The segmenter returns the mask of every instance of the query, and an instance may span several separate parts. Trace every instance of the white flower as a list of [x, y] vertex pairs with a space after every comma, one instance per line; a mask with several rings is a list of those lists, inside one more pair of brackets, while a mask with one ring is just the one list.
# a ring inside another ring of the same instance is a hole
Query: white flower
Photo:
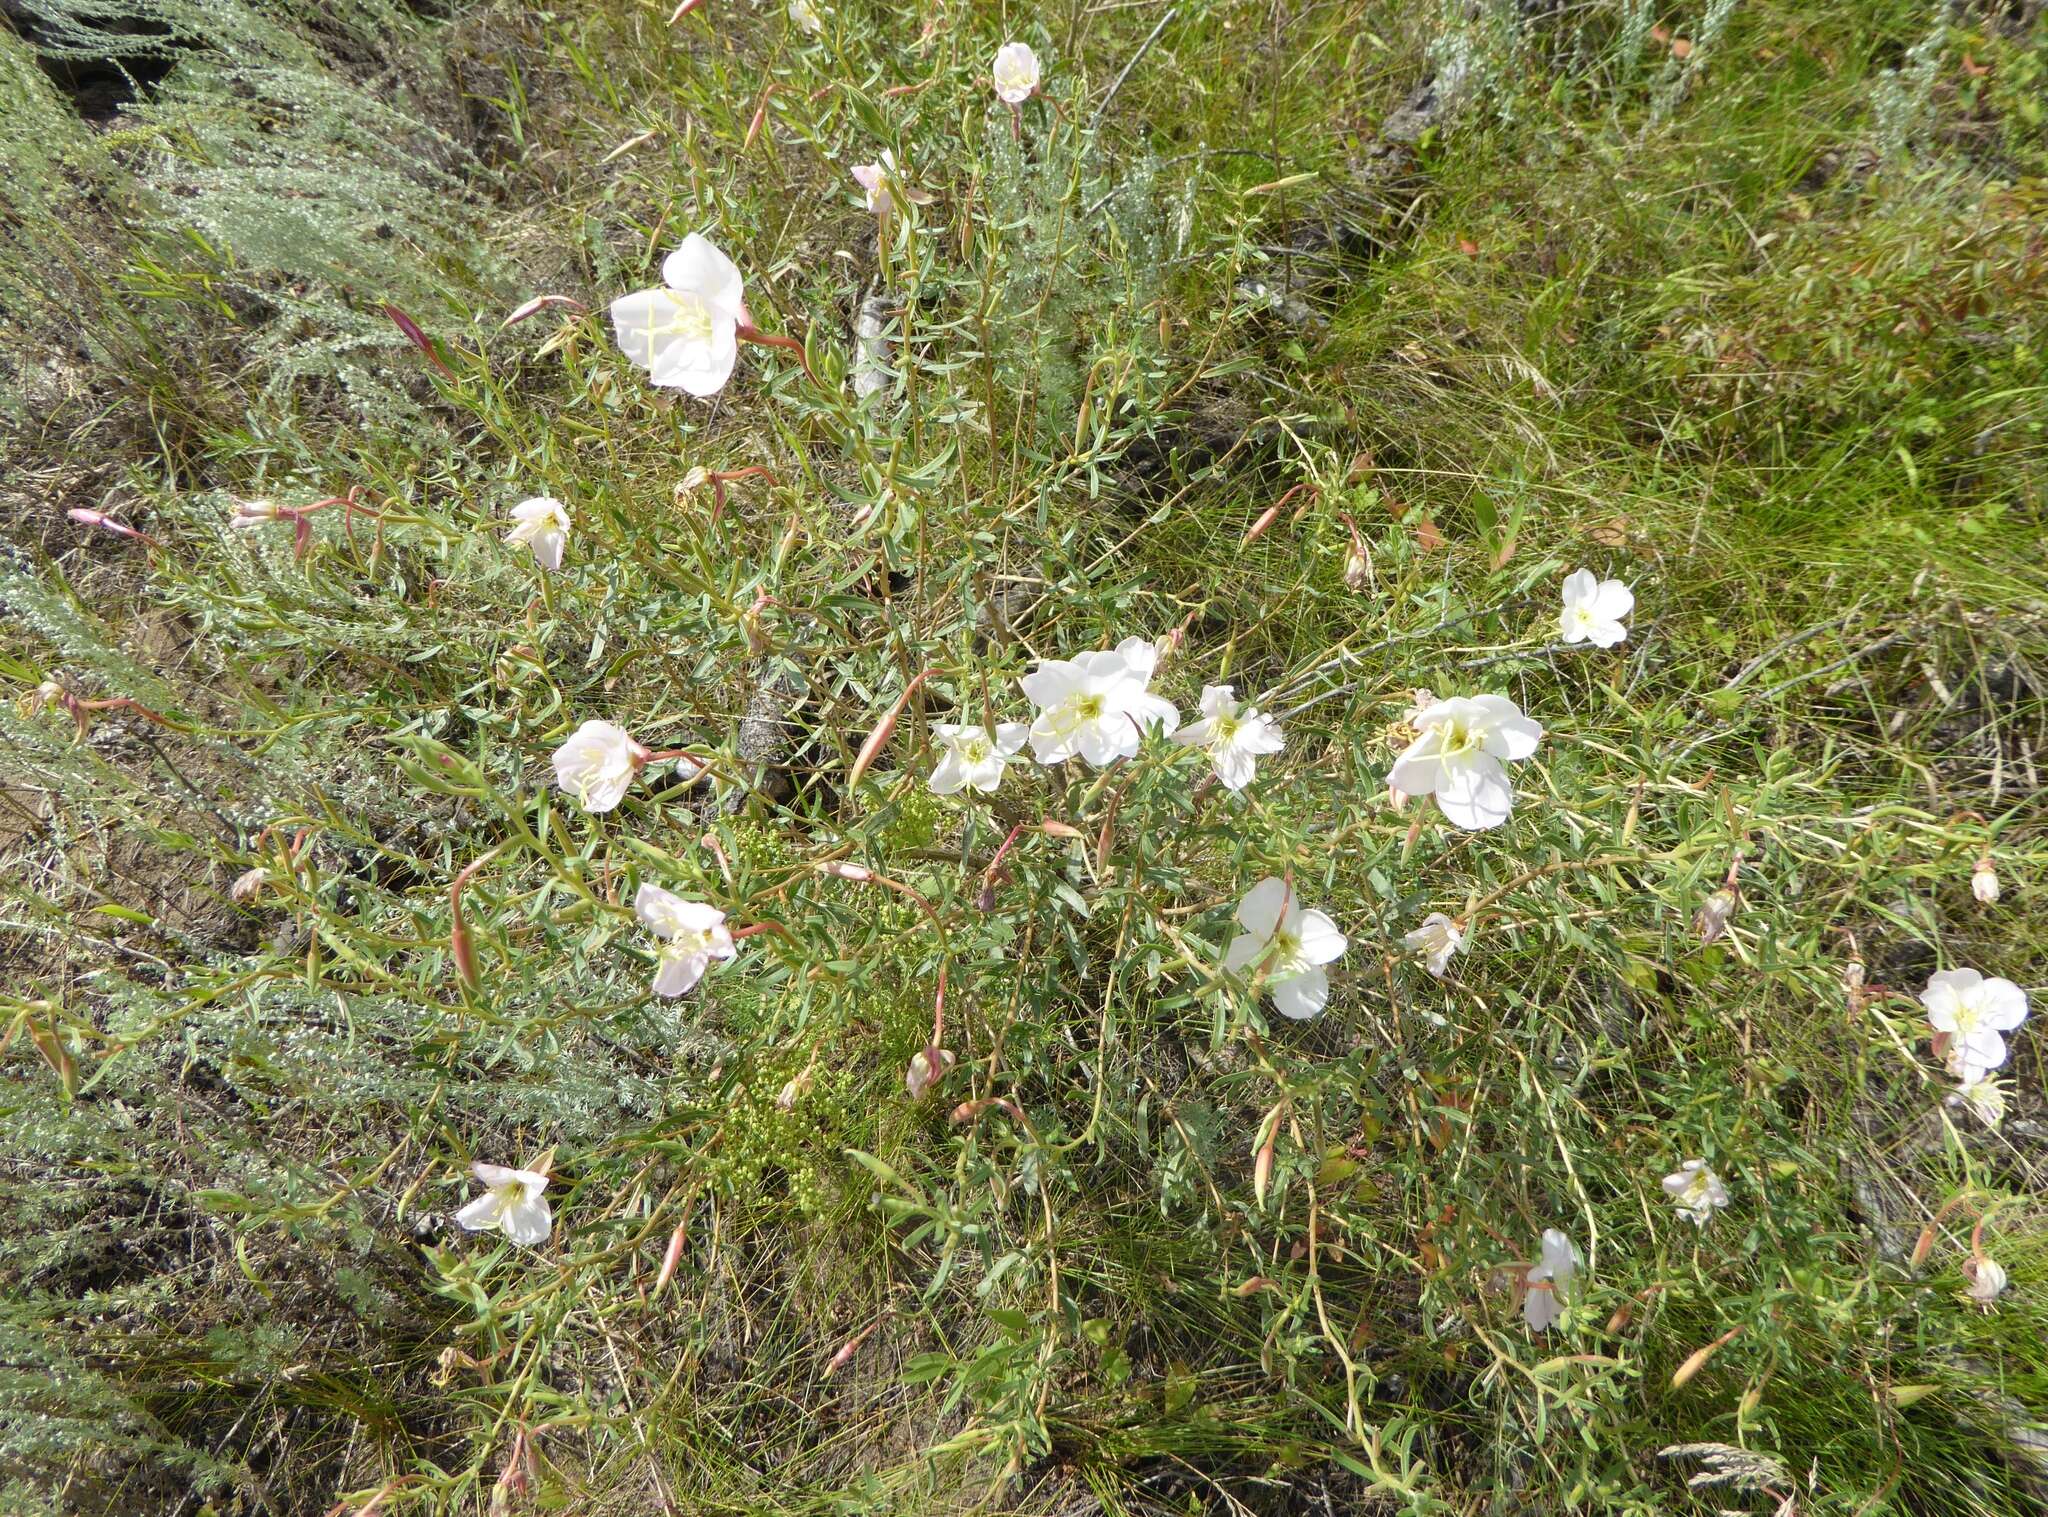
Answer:
[[823, 20], [812, 0], [788, 0], [787, 13], [793, 24], [806, 33], [814, 36], [822, 33], [824, 26]]
[[984, 725], [935, 723], [931, 730], [943, 753], [927, 784], [934, 793], [948, 796], [968, 787], [988, 794], [997, 790], [1009, 759], [1021, 749], [1028, 738], [1028, 728], [1022, 723], [999, 723], [992, 738]]
[[574, 796], [586, 810], [599, 814], [616, 808], [639, 771], [652, 755], [618, 725], [606, 721], [588, 720], [553, 754], [553, 765], [560, 788]]
[[889, 182], [896, 178], [896, 167], [892, 151], [885, 149], [877, 163], [853, 165], [850, 170], [852, 176], [865, 192], [867, 209], [872, 213], [880, 214], [890, 206]]
[[1235, 793], [1244, 789], [1254, 777], [1257, 757], [1280, 752], [1285, 741], [1274, 719], [1236, 701], [1232, 685], [1204, 685], [1199, 705], [1203, 718], [1177, 733], [1174, 742], [1206, 750], [1223, 787]]
[[1442, 913], [1436, 912], [1428, 915], [1418, 928], [1405, 934], [1403, 941], [1410, 950], [1422, 956], [1429, 974], [1440, 979], [1446, 972], [1451, 956], [1463, 948], [1465, 939], [1454, 920]]
[[1413, 716], [1421, 735], [1397, 759], [1389, 775], [1389, 785], [1409, 795], [1434, 794], [1445, 818], [1464, 830], [1480, 830], [1500, 825], [1510, 817], [1514, 796], [1502, 762], [1526, 759], [1534, 753], [1544, 729], [1504, 696], [1484, 696], [1438, 700]]
[[1703, 1229], [1716, 1211], [1729, 1205], [1729, 1194], [1719, 1176], [1701, 1158], [1683, 1161], [1680, 1169], [1662, 1180], [1662, 1188], [1672, 1199], [1680, 1216]]
[[561, 501], [551, 497], [535, 497], [522, 502], [511, 510], [515, 524], [506, 534], [506, 542], [531, 547], [536, 560], [545, 569], [552, 572], [560, 569], [571, 522], [567, 509]]
[[1561, 639], [1566, 644], [1589, 642], [1601, 648], [1614, 647], [1627, 638], [1627, 628], [1622, 624], [1633, 610], [1634, 598], [1630, 588], [1618, 579], [1597, 580], [1590, 570], [1580, 569], [1567, 577], [1563, 585], [1563, 608], [1560, 619]]
[[[1564, 1297], [1569, 1293], [1576, 1270], [1584, 1262], [1578, 1250], [1568, 1237], [1557, 1229], [1547, 1229], [1542, 1233], [1540, 1262], [1529, 1270], [1525, 1278], [1528, 1288], [1523, 1303], [1524, 1320], [1532, 1331], [1545, 1332], [1561, 1318]], [[1549, 1289], [1535, 1288], [1547, 1282]]]
[[1123, 640], [1114, 650], [1087, 653], [1074, 660], [1044, 660], [1019, 683], [1039, 713], [1028, 731], [1034, 757], [1040, 764], [1053, 765], [1077, 754], [1092, 766], [1103, 767], [1118, 758], [1136, 755], [1143, 727], [1156, 724], [1169, 736], [1178, 729], [1180, 717], [1172, 704], [1148, 692], [1147, 685], [1157, 661], [1157, 647], [1146, 639], [1134, 637]]
[[1976, 969], [1965, 968], [1934, 973], [1920, 996], [1932, 1028], [1949, 1036], [1947, 1059], [1950, 1072], [1967, 1085], [2005, 1064], [2008, 1052], [2001, 1034], [2021, 1026], [2028, 1014], [2027, 996], [2013, 982], [2002, 978], [1987, 979]]
[[1308, 1019], [1322, 1010], [1329, 996], [1328, 978], [1323, 966], [1343, 955], [1348, 943], [1330, 917], [1318, 910], [1304, 910], [1285, 880], [1270, 876], [1254, 886], [1237, 908], [1236, 920], [1246, 931], [1234, 938], [1226, 953], [1225, 968], [1238, 973], [1256, 964], [1264, 966], [1266, 988], [1276, 1009], [1291, 1019]]
[[619, 297], [610, 308], [619, 346], [632, 363], [648, 371], [653, 385], [680, 388], [698, 398], [715, 394], [727, 383], [736, 364], [739, 326], [746, 320], [742, 276], [731, 260], [707, 239], [693, 231], [663, 263], [664, 286]]
[[737, 947], [725, 924], [725, 913], [707, 904], [684, 899], [658, 886], [643, 882], [635, 894], [634, 909], [639, 921], [663, 941], [651, 990], [656, 996], [679, 997], [695, 987], [714, 959], [729, 960], [736, 956]]
[[1962, 1270], [1968, 1283], [1966, 1298], [1989, 1309], [2008, 1284], [2008, 1277], [2004, 1268], [1988, 1256], [1974, 1255], [1963, 1263]]
[[1985, 1073], [1964, 1084], [1947, 1098], [1950, 1104], [1967, 1108], [1990, 1129], [1996, 1130], [2001, 1124], [2006, 1112], [2007, 1099], [2005, 1091], [1998, 1081]]
[[999, 98], [1012, 105], [1021, 105], [1037, 92], [1041, 76], [1040, 64], [1031, 48], [1022, 42], [1010, 42], [1003, 45], [995, 55], [992, 67], [994, 85]]
[[1992, 859], [1988, 854], [1980, 857], [1973, 868], [1971, 884], [1974, 898], [1980, 904], [1987, 905], [1997, 903], [2001, 893], [2000, 882]]
[[468, 1231], [501, 1230], [512, 1242], [533, 1247], [547, 1240], [551, 1227], [551, 1209], [543, 1194], [550, 1181], [546, 1174], [478, 1162], [471, 1166], [475, 1180], [486, 1187], [486, 1193], [465, 1204], [455, 1215], [455, 1220]]

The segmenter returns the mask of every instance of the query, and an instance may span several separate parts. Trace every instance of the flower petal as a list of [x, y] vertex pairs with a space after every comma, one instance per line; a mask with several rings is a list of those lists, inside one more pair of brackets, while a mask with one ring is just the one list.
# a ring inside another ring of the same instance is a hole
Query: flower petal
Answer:
[[1241, 901], [1235, 913], [1236, 920], [1249, 933], [1264, 941], [1270, 941], [1277, 931], [1286, 908], [1294, 902], [1292, 892], [1286, 881], [1278, 877], [1267, 877], [1254, 886]]
[[467, 1231], [485, 1231], [498, 1227], [505, 1200], [494, 1190], [490, 1190], [468, 1202], [454, 1214], [454, 1220]]
[[512, 1202], [504, 1207], [500, 1224], [506, 1236], [517, 1244], [532, 1247], [547, 1241], [551, 1228], [551, 1207], [546, 1198], [529, 1196]]
[[1333, 962], [1345, 952], [1348, 944], [1344, 935], [1331, 918], [1321, 910], [1303, 911], [1295, 931], [1300, 945], [1300, 956], [1310, 965], [1320, 965]]
[[1329, 988], [1327, 975], [1321, 967], [1311, 967], [1300, 974], [1270, 985], [1274, 1007], [1289, 1019], [1306, 1020], [1318, 1014], [1327, 1004]]
[[1485, 830], [1505, 823], [1512, 813], [1513, 791], [1499, 762], [1488, 754], [1471, 754], [1455, 765], [1447, 764], [1434, 793], [1441, 811], [1452, 824], [1467, 831]]
[[663, 282], [672, 289], [695, 292], [713, 312], [731, 322], [740, 320], [744, 301], [743, 282], [740, 271], [730, 258], [701, 234], [693, 232], [663, 261]]

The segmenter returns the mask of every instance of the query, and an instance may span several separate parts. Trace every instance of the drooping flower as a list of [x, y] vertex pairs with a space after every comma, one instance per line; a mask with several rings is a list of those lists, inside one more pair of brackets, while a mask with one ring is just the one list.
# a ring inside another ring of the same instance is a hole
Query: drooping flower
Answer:
[[995, 55], [992, 67], [994, 86], [1000, 99], [1013, 106], [1020, 105], [1037, 93], [1041, 78], [1041, 68], [1034, 52], [1026, 43], [1012, 41], [1003, 45]]
[[1618, 579], [1597, 580], [1590, 570], [1580, 569], [1568, 576], [1562, 585], [1563, 607], [1560, 619], [1561, 640], [1567, 644], [1590, 642], [1600, 648], [1612, 648], [1626, 639], [1627, 629], [1623, 622], [1633, 610], [1634, 598], [1628, 586]]
[[1417, 928], [1405, 934], [1403, 941], [1409, 949], [1423, 957], [1426, 969], [1431, 976], [1441, 979], [1447, 970], [1451, 957], [1463, 948], [1465, 940], [1455, 921], [1440, 911], [1429, 914]]
[[1920, 997], [1932, 1028], [1948, 1036], [1947, 1061], [1950, 1072], [1967, 1085], [2005, 1064], [2008, 1050], [2001, 1034], [2019, 1027], [2028, 1017], [2027, 998], [2017, 985], [2003, 978], [1986, 978], [1976, 969], [1964, 968], [1933, 973]]
[[736, 364], [739, 327], [746, 323], [742, 275], [730, 259], [707, 239], [693, 231], [663, 263], [663, 286], [622, 296], [611, 305], [611, 315], [620, 349], [659, 386], [679, 388], [701, 398], [717, 393], [728, 381]]
[[1545, 1332], [1561, 1318], [1564, 1298], [1570, 1293], [1576, 1270], [1584, 1263], [1580, 1253], [1568, 1237], [1558, 1229], [1547, 1229], [1542, 1233], [1540, 1261], [1526, 1273], [1525, 1282], [1528, 1287], [1522, 1304], [1525, 1321], [1534, 1332]]
[[526, 1246], [537, 1246], [548, 1238], [552, 1222], [551, 1209], [543, 1194], [549, 1183], [549, 1176], [537, 1172], [477, 1162], [470, 1167], [475, 1181], [486, 1187], [486, 1193], [468, 1202], [455, 1215], [455, 1220], [468, 1231], [500, 1230], [510, 1241]]
[[1671, 1197], [1679, 1216], [1703, 1229], [1710, 1220], [1714, 1212], [1731, 1204], [1729, 1194], [1721, 1179], [1704, 1159], [1691, 1159], [1683, 1162], [1677, 1171], [1662, 1180], [1662, 1189]]
[[615, 809], [639, 772], [653, 755], [620, 727], [608, 721], [588, 720], [553, 754], [553, 765], [560, 788], [574, 797], [588, 812], [603, 813]]
[[506, 532], [506, 541], [513, 544], [529, 546], [541, 567], [552, 572], [560, 569], [571, 522], [566, 506], [556, 498], [542, 496], [528, 499], [515, 506], [511, 513], [515, 524]]
[[967, 787], [987, 794], [997, 790], [1009, 759], [1023, 748], [1030, 732], [1024, 723], [998, 723], [993, 737], [982, 724], [935, 723], [930, 729], [943, 753], [927, 784], [938, 795], [952, 795]]
[[1973, 869], [1971, 882], [1973, 897], [1979, 904], [1988, 905], [1996, 903], [2001, 895], [2000, 882], [1991, 856], [1987, 854], [1978, 859]]
[[1986, 1073], [1962, 1085], [1948, 1097], [1950, 1104], [1966, 1108], [1990, 1129], [1997, 1130], [2006, 1115], [2007, 1099], [2004, 1087], [1993, 1077]]
[[1073, 660], [1043, 660], [1019, 682], [1038, 713], [1028, 732], [1035, 760], [1049, 766], [1076, 755], [1097, 768], [1136, 754], [1144, 728], [1156, 725], [1169, 736], [1179, 728], [1180, 714], [1170, 702], [1149, 693], [1147, 687], [1158, 658], [1155, 645], [1147, 639], [1135, 637], [1124, 639], [1114, 650], [1087, 653]]
[[814, 36], [821, 34], [824, 28], [823, 19], [812, 0], [788, 0], [787, 13], [792, 23], [805, 33]]
[[662, 940], [657, 970], [651, 987], [653, 994], [663, 997], [679, 997], [695, 987], [714, 959], [729, 960], [736, 956], [737, 946], [725, 925], [726, 913], [705, 903], [687, 900], [651, 883], [642, 883], [635, 894], [634, 911], [640, 922]]
[[1245, 930], [1228, 945], [1224, 968], [1239, 973], [1255, 965], [1263, 966], [1265, 986], [1275, 1008], [1291, 1019], [1313, 1018], [1327, 1003], [1329, 988], [1325, 966], [1342, 956], [1348, 942], [1329, 916], [1318, 910], [1304, 910], [1287, 881], [1270, 876], [1253, 887], [1237, 908], [1236, 920]]
[[1221, 785], [1232, 793], [1243, 790], [1254, 778], [1257, 757], [1280, 752], [1285, 741], [1275, 720], [1236, 700], [1232, 685], [1204, 685], [1200, 701], [1201, 719], [1176, 733], [1174, 742], [1207, 751]]
[[237, 904], [245, 904], [256, 898], [267, 889], [273, 879], [272, 870], [263, 866], [255, 866], [241, 873], [233, 882], [230, 888], [230, 899]]
[[1511, 815], [1514, 796], [1503, 764], [1532, 756], [1544, 732], [1540, 724], [1523, 714], [1512, 700], [1495, 695], [1438, 700], [1413, 717], [1420, 734], [1397, 759], [1389, 775], [1389, 785], [1409, 795], [1434, 794], [1440, 810], [1453, 825], [1466, 830], [1482, 830], [1503, 824]]
[[1963, 1262], [1962, 1271], [1967, 1282], [1966, 1298], [1989, 1310], [2006, 1288], [2008, 1281], [2007, 1273], [2001, 1265], [1987, 1255], [1975, 1254]]
[[1739, 903], [1737, 893], [1731, 888], [1723, 887], [1710, 894], [1695, 912], [1694, 926], [1703, 946], [1710, 946], [1724, 936]]

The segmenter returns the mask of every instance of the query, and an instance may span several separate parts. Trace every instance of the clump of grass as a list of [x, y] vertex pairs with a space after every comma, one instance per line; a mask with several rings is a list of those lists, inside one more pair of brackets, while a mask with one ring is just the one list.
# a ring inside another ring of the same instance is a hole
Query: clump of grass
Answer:
[[[1913, 994], [1957, 963], [2037, 986], [2043, 709], [2038, 251], [2026, 238], [2039, 129], [2022, 88], [2048, 43], [1992, 20], [1933, 31], [1911, 8], [1440, 13], [1429, 8], [1042, 13], [1047, 97], [1011, 113], [986, 88], [994, 23], [829, 9], [815, 38], [774, 7], [664, 17], [596, 0], [547, 17], [346, 15], [344, 31], [409, 39], [406, 78], [469, 80], [462, 122], [429, 91], [374, 108], [317, 17], [270, 23], [272, 74], [199, 43], [105, 134], [66, 122], [6, 193], [29, 250], [98, 246], [82, 298], [125, 323], [88, 354], [149, 424], [114, 427], [74, 394], [8, 445], [66, 490], [4, 566], [8, 1021], [0, 1432], [10, 1509], [1061, 1511], [1590, 1510], [2034, 1511], [2044, 1489], [2038, 1049], [2017, 1032], [2002, 1132], [1955, 1107]], [[1241, 795], [1203, 786], [1203, 757], [1155, 737], [1112, 769], [1013, 767], [993, 796], [930, 794], [933, 722], [1018, 719], [1026, 670], [1136, 635], [1168, 647], [1152, 687], [1186, 711], [1219, 682], [1280, 716], [1288, 742]], [[740, 261], [755, 323], [806, 351], [751, 348], [713, 403], [657, 392], [615, 349], [602, 312], [697, 229]], [[1507, 694], [1547, 728], [1507, 826], [1471, 834], [1385, 792], [1421, 691]], [[1222, 961], [1240, 898], [1279, 875], [1349, 937], [1327, 1011], [1296, 1024]], [[590, 718], [711, 760], [702, 780], [653, 767], [613, 813], [588, 814], [554, 785], [548, 756]], [[648, 994], [658, 949], [631, 909], [650, 882], [761, 929], [684, 1000]], [[469, 1163], [546, 1163], [555, 1230], [531, 1251], [456, 1227]], [[1635, 586], [1631, 638], [1611, 652], [1557, 645], [1558, 581], [1583, 563]], [[1555, 1329], [1532, 1335], [1517, 1308], [1546, 1228], [1582, 1250]], [[561, 573], [503, 541], [513, 502], [545, 493], [575, 521]], [[1657, 1182], [1688, 1158], [1711, 1163], [1731, 1200], [1703, 1229], [1676, 1217]], [[845, 172], [887, 150], [931, 199], [870, 215]], [[855, 313], [880, 300], [892, 384], [854, 400]], [[1403, 941], [1433, 911], [1467, 932], [1439, 981]], [[908, 1098], [944, 975], [946, 1073]], [[1963, 1296], [1975, 1247], [2012, 1279], [1990, 1312]], [[9, 40], [0, 57], [37, 113], [64, 110]], [[111, 196], [89, 223], [62, 202], [88, 168]], [[308, 524], [229, 525], [257, 497], [299, 510]]]

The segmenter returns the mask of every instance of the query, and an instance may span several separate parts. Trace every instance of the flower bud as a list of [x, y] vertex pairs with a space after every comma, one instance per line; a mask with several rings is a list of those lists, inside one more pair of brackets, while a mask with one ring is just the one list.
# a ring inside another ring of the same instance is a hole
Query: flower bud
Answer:
[[1980, 904], [1989, 905], [1997, 902], [2000, 896], [2000, 884], [1991, 856], [1987, 854], [1978, 859], [1973, 870], [1971, 885], [1974, 898]]
[[1364, 592], [1370, 581], [1370, 568], [1368, 560], [1361, 550], [1355, 547], [1347, 554], [1343, 572], [1343, 582], [1353, 593]]
[[1703, 946], [1711, 945], [1724, 935], [1737, 906], [1737, 896], [1733, 890], [1725, 887], [1711, 894], [1697, 911], [1694, 924]]
[[286, 508], [267, 498], [257, 498], [252, 500], [236, 501], [229, 525], [235, 529], [250, 530], [279, 519]]
[[262, 866], [256, 866], [246, 871], [236, 878], [230, 889], [231, 900], [238, 904], [245, 904], [257, 897], [268, 885], [272, 877], [271, 870]]
[[914, 1055], [907, 1068], [905, 1084], [910, 1100], [920, 1100], [931, 1089], [943, 1080], [956, 1063], [955, 1055], [950, 1051], [934, 1045], [930, 1045]]
[[2007, 1286], [2007, 1274], [2003, 1267], [1987, 1256], [1979, 1254], [1963, 1261], [1962, 1271], [1968, 1284], [1965, 1296], [1988, 1310]]

